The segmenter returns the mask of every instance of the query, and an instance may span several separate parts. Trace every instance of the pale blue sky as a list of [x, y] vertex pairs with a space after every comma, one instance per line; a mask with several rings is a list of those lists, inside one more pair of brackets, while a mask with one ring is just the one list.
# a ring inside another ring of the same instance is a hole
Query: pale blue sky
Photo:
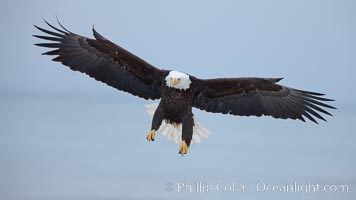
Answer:
[[[356, 105], [355, 101], [356, 47], [356, 2], [342, 0], [260, 1], [69, 1], [0, 1], [1, 38], [0, 109], [0, 199], [194, 199], [198, 198], [215, 199], [220, 196], [224, 198], [265, 199], [353, 199], [356, 195], [356, 150], [355, 139]], [[318, 125], [290, 120], [277, 120], [270, 118], [245, 118], [206, 113], [194, 110], [199, 121], [214, 133], [200, 144], [192, 146], [187, 156], [182, 158], [178, 153], [178, 146], [159, 135], [154, 143], [146, 143], [145, 136], [150, 127], [150, 120], [143, 105], [149, 102], [118, 91], [52, 61], [50, 57], [39, 55], [46, 50], [35, 46], [40, 41], [30, 35], [40, 34], [32, 25], [46, 26], [41, 17], [55, 24], [57, 15], [65, 27], [74, 32], [92, 38], [91, 28], [94, 23], [98, 32], [159, 68], [180, 70], [202, 78], [251, 76], [268, 77], [285, 77], [281, 84], [301, 89], [325, 93], [336, 101], [331, 104], [339, 109], [332, 111], [334, 117], [327, 116], [328, 123], [322, 122]], [[303, 183], [311, 182], [317, 184], [347, 184], [352, 192], [323, 193], [319, 192], [304, 195], [300, 193], [266, 193], [256, 192], [254, 187], [260, 180], [272, 184], [289, 184], [298, 180]], [[200, 193], [178, 192], [176, 186], [179, 181], [197, 182], [201, 181], [211, 185], [221, 181], [246, 185], [250, 189], [244, 193]], [[173, 191], [166, 191], [167, 182], [173, 183]]]

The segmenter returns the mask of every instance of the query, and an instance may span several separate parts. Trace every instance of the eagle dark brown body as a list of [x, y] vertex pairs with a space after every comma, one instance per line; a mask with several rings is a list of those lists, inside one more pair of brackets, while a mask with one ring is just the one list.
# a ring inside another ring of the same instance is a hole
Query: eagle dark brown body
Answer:
[[182, 140], [187, 142], [186, 143], [189, 148], [192, 139], [194, 122], [193, 118], [192, 107], [192, 99], [191, 90], [186, 90], [188, 91], [183, 90], [175, 89], [170, 88], [164, 85], [162, 88], [162, 93], [161, 100], [157, 109], [153, 117], [151, 130], [158, 130], [161, 125], [162, 121], [165, 120], [169, 123], [176, 124], [174, 125], [182, 124]]

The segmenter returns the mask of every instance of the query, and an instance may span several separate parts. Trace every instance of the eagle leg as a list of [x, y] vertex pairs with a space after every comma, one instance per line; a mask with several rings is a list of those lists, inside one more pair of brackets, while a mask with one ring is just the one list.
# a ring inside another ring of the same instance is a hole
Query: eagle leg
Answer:
[[193, 114], [190, 112], [189, 112], [183, 117], [182, 122], [182, 140], [181, 144], [179, 148], [179, 152], [182, 156], [188, 153], [188, 149], [191, 143], [193, 133], [193, 129], [194, 123]]
[[162, 123], [164, 114], [163, 109], [160, 103], [154, 113], [152, 121], [151, 131], [146, 135], [146, 139], [149, 141], [154, 141], [155, 137], [155, 133], [157, 129], [158, 130]]
[[180, 153], [183, 157], [186, 153], [187, 154], [188, 151], [188, 147], [185, 141], [183, 140], [180, 145], [179, 150], [179, 155]]
[[149, 141], [154, 141], [155, 135], [155, 129], [153, 129], [146, 135], [146, 139]]

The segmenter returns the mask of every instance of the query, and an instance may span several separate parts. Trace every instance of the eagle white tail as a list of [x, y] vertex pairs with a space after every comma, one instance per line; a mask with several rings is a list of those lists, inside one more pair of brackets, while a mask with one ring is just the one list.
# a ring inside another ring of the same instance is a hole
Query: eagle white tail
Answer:
[[[168, 138], [169, 140], [174, 142], [175, 143], [179, 143], [183, 140], [181, 139], [182, 131], [182, 124], [174, 125], [168, 123], [164, 120], [163, 120], [161, 125], [157, 131]], [[204, 127], [193, 117], [194, 121], [193, 133], [192, 140], [191, 144], [196, 143], [200, 143], [202, 139], [209, 137], [207, 136], [211, 134], [211, 132]], [[151, 104], [146, 104], [145, 106], [147, 109], [148, 114], [149, 114], [152, 118], [159, 104], [157, 103], [153, 103]]]

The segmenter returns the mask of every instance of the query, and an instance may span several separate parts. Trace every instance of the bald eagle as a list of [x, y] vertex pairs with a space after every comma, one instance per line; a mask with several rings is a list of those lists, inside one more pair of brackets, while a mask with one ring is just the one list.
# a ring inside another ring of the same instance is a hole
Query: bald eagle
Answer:
[[209, 112], [243, 116], [269, 116], [282, 119], [297, 119], [305, 122], [304, 116], [313, 122], [318, 123], [313, 117], [326, 121], [320, 114], [332, 115], [324, 108], [335, 109], [334, 107], [323, 102], [333, 101], [334, 100], [322, 97], [325, 94], [296, 89], [277, 84], [282, 78], [234, 78], [200, 79], [189, 74], [173, 70], [158, 69], [140, 58], [102, 36], [93, 28], [94, 39], [87, 38], [69, 31], [58, 22], [61, 29], [52, 25], [45, 20], [46, 24], [54, 30], [49, 30], [33, 25], [39, 30], [49, 35], [34, 35], [32, 36], [51, 42], [47, 43], [39, 43], [34, 45], [54, 49], [42, 54], [55, 56], [54, 61], [60, 62], [73, 70], [84, 73], [95, 79], [115, 88], [147, 100], [161, 99], [158, 105], [147, 106], [153, 116], [151, 128], [145, 139], [149, 141], [154, 141], [156, 131], [161, 132], [176, 142], [180, 142], [179, 151], [181, 155], [186, 154], [192, 141], [198, 142], [207, 136], [208, 131], [194, 119], [192, 111], [193, 107]]

